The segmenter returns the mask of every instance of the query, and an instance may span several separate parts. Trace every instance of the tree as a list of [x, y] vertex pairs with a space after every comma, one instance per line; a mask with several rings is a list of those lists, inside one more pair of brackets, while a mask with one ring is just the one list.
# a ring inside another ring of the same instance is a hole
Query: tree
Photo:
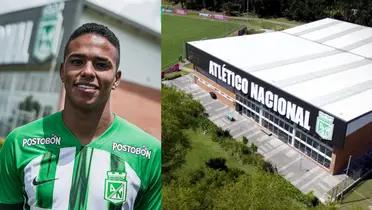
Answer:
[[199, 122], [203, 115], [204, 109], [200, 103], [192, 99], [191, 96], [172, 88], [164, 87], [162, 89], [162, 153], [162, 160], [163, 178], [167, 180], [171, 179], [172, 173], [176, 168], [180, 167], [185, 160], [185, 156], [190, 146], [189, 141], [183, 132], [183, 129], [188, 128], [198, 128]]
[[31, 95], [29, 96], [27, 96], [24, 101], [19, 104], [19, 108], [20, 110], [29, 111], [34, 111], [36, 112], [36, 116], [38, 116], [40, 111], [40, 104], [35, 100], [33, 100], [33, 96]]

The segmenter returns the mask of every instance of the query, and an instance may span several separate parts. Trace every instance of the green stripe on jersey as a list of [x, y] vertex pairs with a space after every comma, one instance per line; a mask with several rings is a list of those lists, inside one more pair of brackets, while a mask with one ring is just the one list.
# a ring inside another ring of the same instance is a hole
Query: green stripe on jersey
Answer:
[[34, 178], [33, 183], [36, 187], [36, 202], [37, 206], [41, 208], [45, 208], [49, 209], [52, 208], [53, 202], [53, 193], [55, 180], [59, 178], [55, 177], [56, 172], [56, 168], [58, 160], [58, 155], [54, 154], [50, 152], [48, 152], [43, 155], [42, 160], [40, 164], [40, 168], [38, 176]]
[[76, 158], [78, 163], [74, 169], [73, 180], [71, 190], [69, 206], [69, 209], [73, 210], [78, 209], [86, 209], [87, 205], [88, 189], [88, 183], [91, 163], [93, 155], [93, 148], [87, 147], [83, 147], [83, 149], [77, 154]]

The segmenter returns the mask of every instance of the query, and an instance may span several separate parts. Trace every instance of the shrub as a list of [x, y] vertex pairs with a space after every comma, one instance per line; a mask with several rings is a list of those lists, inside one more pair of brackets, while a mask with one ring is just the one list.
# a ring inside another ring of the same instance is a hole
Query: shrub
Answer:
[[245, 146], [248, 142], [248, 139], [244, 136], [243, 137], [243, 142]]
[[242, 154], [247, 155], [251, 154], [251, 150], [247, 147], [244, 145], [242, 147]]
[[223, 135], [223, 137], [228, 138], [232, 138], [231, 134], [230, 134], [229, 130], [224, 130]]
[[179, 72], [175, 72], [175, 73], [166, 74], [164, 77], [164, 80], [172, 80], [182, 76], [183, 75]]
[[206, 164], [208, 167], [213, 169], [223, 171], [227, 171], [228, 169], [226, 165], [226, 159], [220, 157], [218, 158], [212, 158], [207, 161]]
[[270, 173], [276, 173], [278, 172], [276, 166], [273, 166], [272, 163], [264, 161], [262, 164], [262, 166], [263, 170], [264, 170]]
[[190, 177], [190, 184], [195, 184], [199, 182], [199, 181], [205, 177], [205, 174], [203, 170], [201, 169], [197, 169], [199, 170], [194, 170], [196, 171], [191, 172]]
[[315, 207], [315, 206], [319, 205], [319, 201], [317, 197], [314, 195], [313, 191], [311, 191], [305, 195], [305, 199], [306, 199], [305, 203], [309, 206]]
[[252, 152], [256, 153], [258, 148], [255, 144], [253, 144], [252, 142], [251, 147]]

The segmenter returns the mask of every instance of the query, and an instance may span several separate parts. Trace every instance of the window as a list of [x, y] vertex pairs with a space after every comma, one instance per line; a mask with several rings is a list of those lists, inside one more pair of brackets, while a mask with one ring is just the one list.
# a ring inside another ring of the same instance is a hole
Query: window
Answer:
[[329, 168], [330, 166], [330, 161], [326, 159], [325, 158], [324, 165], [325, 167]]
[[306, 142], [308, 145], [312, 145], [312, 139], [308, 137], [306, 137]]
[[292, 140], [291, 135], [290, 137], [288, 134], [287, 139], [288, 144], [292, 144]]
[[319, 150], [319, 143], [315, 141], [313, 141], [313, 147]]
[[305, 150], [305, 145], [301, 143], [300, 144], [300, 149], [303, 153]]
[[299, 148], [299, 143], [300, 145], [299, 141], [295, 140], [294, 144], [295, 148]]
[[332, 154], [331, 150], [327, 149], [326, 150], [326, 155], [329, 157], [333, 156], [332, 155]]
[[320, 150], [324, 155], [325, 153], [326, 148], [324, 146], [320, 146]]
[[318, 162], [323, 165], [324, 159], [324, 158], [322, 155], [318, 155]]
[[300, 138], [300, 132], [298, 131], [296, 131], [295, 134], [296, 137]]
[[317, 152], [313, 151], [312, 150], [311, 157], [311, 158], [315, 160], [316, 162], [317, 160], [317, 154], [318, 156]]

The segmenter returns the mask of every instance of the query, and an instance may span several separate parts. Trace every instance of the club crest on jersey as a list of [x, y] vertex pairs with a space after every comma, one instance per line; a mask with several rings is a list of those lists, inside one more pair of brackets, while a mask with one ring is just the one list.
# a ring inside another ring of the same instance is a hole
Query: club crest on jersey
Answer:
[[124, 202], [126, 201], [127, 193], [127, 186], [126, 173], [124, 172], [118, 172], [108, 171], [107, 173], [107, 177], [105, 180], [104, 195], [104, 199], [109, 201], [115, 204], [119, 204]]

